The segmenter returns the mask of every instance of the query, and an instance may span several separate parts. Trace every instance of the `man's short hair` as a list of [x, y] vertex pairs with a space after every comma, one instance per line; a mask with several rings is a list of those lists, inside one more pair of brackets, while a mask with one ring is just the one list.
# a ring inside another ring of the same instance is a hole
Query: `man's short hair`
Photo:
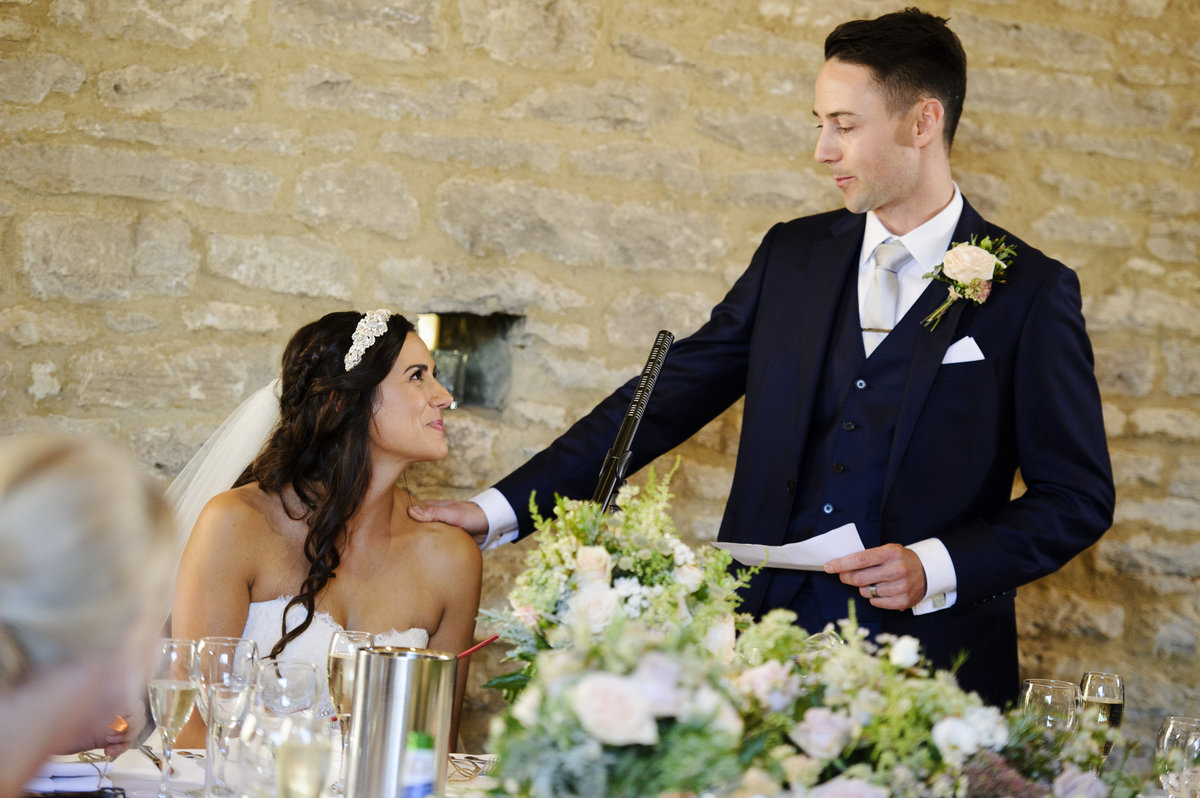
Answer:
[[825, 42], [825, 58], [868, 67], [884, 90], [888, 111], [896, 115], [924, 97], [934, 97], [941, 102], [945, 110], [944, 141], [950, 149], [961, 113], [966, 90], [966, 55], [958, 38], [948, 26], [946, 19], [929, 14], [916, 8], [908, 8], [902, 11], [887, 14], [871, 20], [854, 20], [841, 24], [828, 35]]

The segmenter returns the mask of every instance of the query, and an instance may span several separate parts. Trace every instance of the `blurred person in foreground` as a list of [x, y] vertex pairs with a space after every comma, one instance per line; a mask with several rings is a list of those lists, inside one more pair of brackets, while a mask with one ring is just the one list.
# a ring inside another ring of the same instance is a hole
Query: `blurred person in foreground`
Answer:
[[[813, 115], [819, 131], [814, 153], [841, 193], [846, 208], [778, 224], [769, 231], [745, 271], [699, 331], [674, 343], [663, 365], [634, 444], [631, 472], [683, 442], [743, 396], [745, 403], [733, 480], [718, 537], [723, 542], [776, 545], [805, 540], [853, 522], [866, 550], [831, 559], [816, 573], [765, 567], [744, 591], [742, 610], [757, 615], [779, 606], [797, 612], [799, 625], [812, 632], [846, 615], [850, 602], [865, 629], [918, 637], [934, 665], [949, 669], [965, 651], [959, 683], [997, 706], [1015, 698], [1019, 686], [1015, 588], [1057, 570], [1099, 538], [1112, 523], [1114, 491], [1092, 351], [1081, 311], [1080, 283], [1073, 270], [979, 216], [952, 179], [951, 147], [967, 89], [966, 54], [946, 20], [913, 8], [838, 26], [825, 40], [825, 63], [815, 81]], [[555, 495], [590, 497], [636, 386], [636, 378], [619, 389], [542, 452], [469, 503], [428, 503], [413, 512], [504, 542], [533, 531], [527, 507], [534, 490], [542, 516], [550, 516]], [[1018, 470], [1025, 489], [1012, 496]]]
[[151, 646], [161, 621], [154, 612], [167, 588], [173, 529], [169, 511], [158, 490], [125, 450], [91, 437], [49, 434], [15, 436], [0, 441], [0, 715], [7, 729], [0, 736], [0, 797], [15, 796], [48, 755], [100, 748], [111, 757], [127, 749], [145, 725], [144, 691]]
[[[297, 330], [285, 347], [280, 380], [251, 397], [218, 429], [168, 491], [181, 528], [197, 513], [178, 568], [172, 616], [173, 635], [193, 639], [214, 635], [255, 639], [261, 657], [309, 661], [325, 674], [328, 646], [336, 629], [372, 632], [376, 644], [434, 649], [456, 654], [472, 646], [478, 607], [482, 564], [479, 549], [463, 530], [411, 520], [406, 509], [416, 501], [403, 484], [404, 471], [413, 463], [442, 460], [448, 453], [442, 413], [451, 406], [452, 395], [437, 381], [431, 354], [407, 318], [382, 310], [333, 312]], [[459, 665], [449, 744], [454, 751], [468, 667]], [[179, 739], [182, 747], [202, 745], [202, 720], [196, 712]], [[318, 713], [330, 717], [334, 710], [323, 678]]]

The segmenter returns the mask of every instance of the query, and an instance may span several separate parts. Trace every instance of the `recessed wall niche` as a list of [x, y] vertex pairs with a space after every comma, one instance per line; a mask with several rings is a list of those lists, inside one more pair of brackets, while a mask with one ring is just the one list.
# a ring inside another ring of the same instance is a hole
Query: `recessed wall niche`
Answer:
[[455, 406], [501, 407], [508, 393], [511, 381], [511, 363], [508, 344], [509, 332], [521, 317], [509, 314], [425, 313], [417, 317], [418, 333], [432, 352], [440, 381], [455, 397]]

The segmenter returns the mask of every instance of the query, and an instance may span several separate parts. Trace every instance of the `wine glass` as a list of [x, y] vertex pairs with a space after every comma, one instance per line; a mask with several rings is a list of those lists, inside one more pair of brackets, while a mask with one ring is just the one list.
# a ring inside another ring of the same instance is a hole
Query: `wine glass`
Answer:
[[284, 719], [279, 735], [279, 740], [275, 751], [274, 762], [278, 798], [320, 798], [326, 784], [333, 759], [332, 736], [328, 721], [312, 713], [298, 712]]
[[225, 768], [229, 751], [229, 736], [233, 728], [239, 724], [248, 709], [257, 657], [257, 644], [251, 639], [232, 637], [210, 636], [201, 639], [197, 645], [197, 675], [200, 688], [198, 703], [207, 725], [206, 744], [206, 782], [203, 794], [221, 796], [234, 794], [225, 780]]
[[1019, 704], [1021, 708], [1035, 718], [1044, 729], [1057, 735], [1073, 731], [1077, 726], [1080, 701], [1080, 690], [1074, 683], [1064, 681], [1047, 679], [1027, 679], [1022, 682], [1019, 698]]
[[1157, 763], [1162, 769], [1160, 780], [1165, 791], [1170, 798], [1180, 798], [1189, 793], [1183, 789], [1184, 782], [1191, 781], [1200, 752], [1200, 718], [1177, 716], [1166, 716], [1162, 722], [1157, 736], [1155, 754]]
[[199, 688], [195, 679], [196, 653], [194, 640], [163, 639], [158, 642], [154, 651], [153, 669], [148, 689], [151, 713], [162, 738], [162, 749], [161, 782], [155, 798], [172, 798], [168, 786], [174, 742], [179, 732], [190, 718]]
[[[1119, 729], [1123, 718], [1124, 698], [1123, 682], [1122, 677], [1114, 673], [1088, 671], [1083, 674], [1080, 687], [1084, 715], [1099, 726], [1112, 730]], [[1101, 766], [1112, 751], [1113, 744], [1112, 735], [1107, 733], [1101, 756]]]
[[372, 636], [367, 632], [339, 630], [332, 635], [328, 652], [328, 678], [330, 694], [338, 719], [342, 740], [340, 761], [337, 780], [331, 785], [330, 790], [334, 795], [344, 794], [346, 764], [347, 762], [351, 713], [354, 689], [356, 654], [358, 649], [372, 645]]

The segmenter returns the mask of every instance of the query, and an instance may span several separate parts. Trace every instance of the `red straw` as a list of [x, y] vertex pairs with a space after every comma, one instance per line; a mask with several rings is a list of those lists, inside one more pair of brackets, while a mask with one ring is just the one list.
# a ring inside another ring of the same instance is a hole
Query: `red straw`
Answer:
[[493, 642], [499, 638], [499, 634], [494, 634], [457, 655], [458, 660], [467, 657]]

